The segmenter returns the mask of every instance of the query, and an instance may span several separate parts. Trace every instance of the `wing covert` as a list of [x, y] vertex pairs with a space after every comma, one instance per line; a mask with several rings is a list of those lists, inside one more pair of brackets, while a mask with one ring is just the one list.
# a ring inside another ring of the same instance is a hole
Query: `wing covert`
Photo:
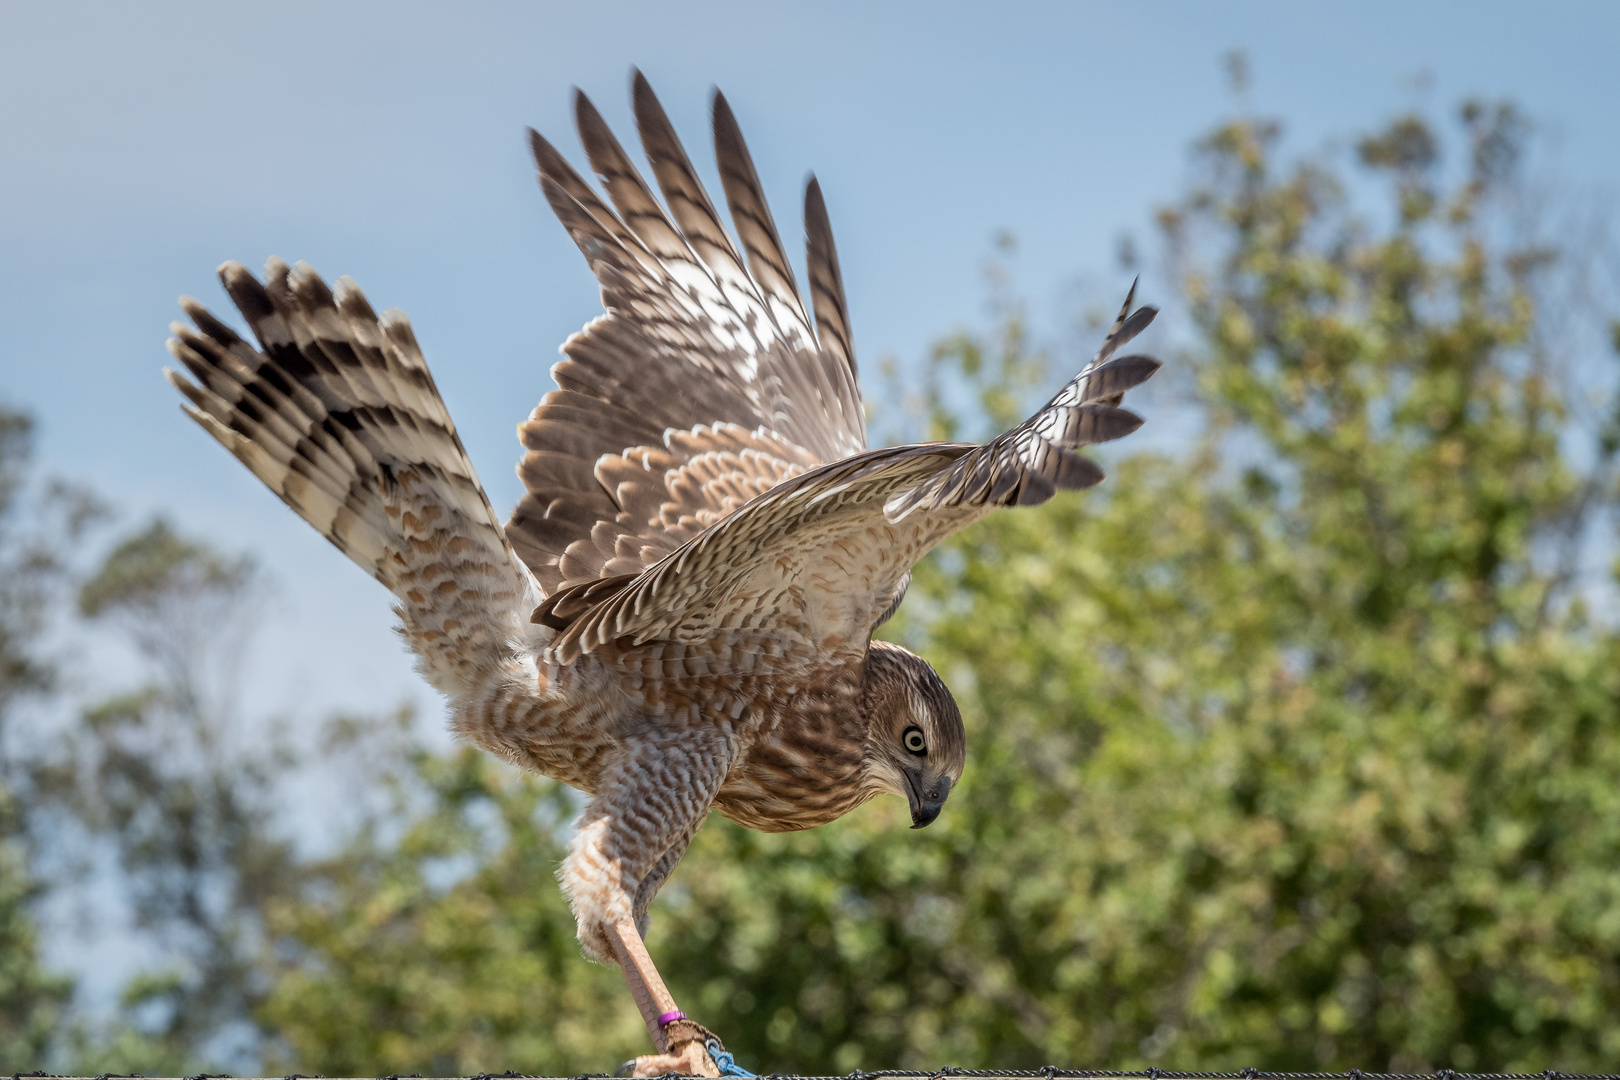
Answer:
[[770, 644], [792, 636], [823, 650], [864, 650], [870, 631], [891, 612], [912, 565], [937, 543], [1001, 506], [1043, 503], [1057, 491], [1090, 487], [1104, 479], [1100, 469], [1076, 450], [1130, 434], [1142, 420], [1117, 405], [1125, 392], [1149, 378], [1160, 365], [1147, 356], [1114, 357], [1115, 352], [1151, 322], [1155, 308], [1129, 309], [1135, 285], [1107, 339], [1087, 367], [1027, 421], [986, 444], [920, 444], [875, 450], [784, 479], [637, 575], [560, 589], [537, 608], [532, 618], [559, 631], [550, 648], [553, 660], [562, 664], [610, 642], [695, 641], [727, 631], [771, 631], [756, 638]]

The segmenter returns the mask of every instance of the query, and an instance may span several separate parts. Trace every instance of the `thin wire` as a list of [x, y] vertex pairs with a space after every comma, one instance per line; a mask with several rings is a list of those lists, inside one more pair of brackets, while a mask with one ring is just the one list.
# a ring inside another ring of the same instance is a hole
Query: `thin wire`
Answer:
[[[785, 1073], [760, 1074], [758, 1080], [941, 1080], [954, 1077], [969, 1080], [1139, 1080], [1620, 1080], [1620, 1073], [1568, 1073], [1550, 1070], [1534, 1073], [1473, 1073], [1444, 1069], [1429, 1073], [1391, 1073], [1356, 1070], [1333, 1072], [1291, 1072], [1249, 1068], [1238, 1071], [1191, 1071], [1157, 1068], [1142, 1070], [1071, 1070], [1047, 1066], [1040, 1069], [968, 1069], [949, 1067], [931, 1070], [857, 1070], [844, 1076], [819, 1076]], [[605, 1074], [584, 1074], [574, 1080], [592, 1080]], [[665, 1080], [679, 1074], [666, 1074]]]
[[[1070, 1070], [1048, 1066], [1038, 1069], [968, 1069], [949, 1067], [931, 1070], [857, 1070], [842, 1076], [821, 1076], [785, 1073], [760, 1074], [757, 1080], [943, 1080], [956, 1077], [965, 1080], [1151, 1080], [1620, 1080], [1620, 1073], [1568, 1073], [1548, 1069], [1535, 1073], [1473, 1073], [1443, 1069], [1427, 1073], [1384, 1073], [1356, 1069], [1334, 1072], [1290, 1072], [1249, 1068], [1238, 1071], [1206, 1072], [1153, 1068], [1142, 1070]], [[482, 1073], [454, 1080], [569, 1080], [508, 1071], [501, 1073]], [[68, 1077], [40, 1072], [11, 1074], [10, 1080], [23, 1080], [30, 1077], [49, 1077], [53, 1080], [92, 1080], [88, 1077]], [[141, 1074], [102, 1074], [93, 1080], [140, 1080]], [[576, 1074], [571, 1080], [612, 1080], [607, 1073]], [[422, 1074], [390, 1074], [377, 1080], [402, 1080]], [[656, 1080], [669, 1080], [681, 1074], [670, 1073]], [[204, 1074], [211, 1080], [221, 1074]], [[201, 1080], [200, 1076], [184, 1080]]]

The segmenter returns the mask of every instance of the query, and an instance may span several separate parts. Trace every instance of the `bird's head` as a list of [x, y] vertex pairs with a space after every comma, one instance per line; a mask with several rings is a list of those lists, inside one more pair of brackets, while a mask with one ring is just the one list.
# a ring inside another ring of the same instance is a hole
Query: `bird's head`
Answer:
[[866, 723], [865, 778], [871, 787], [906, 797], [915, 829], [929, 825], [939, 814], [952, 786], [960, 779], [965, 761], [965, 735], [960, 712], [948, 688], [926, 661], [898, 645], [875, 640], [870, 643], [864, 677], [862, 700]]

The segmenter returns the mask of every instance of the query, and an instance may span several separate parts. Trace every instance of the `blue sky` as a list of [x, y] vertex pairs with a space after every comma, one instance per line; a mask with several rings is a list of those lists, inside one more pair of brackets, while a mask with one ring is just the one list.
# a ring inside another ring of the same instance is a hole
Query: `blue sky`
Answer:
[[376, 306], [406, 310], [497, 507], [516, 500], [514, 426], [547, 388], [558, 343], [598, 311], [594, 282], [537, 191], [521, 132], [533, 124], [579, 161], [569, 119], [569, 87], [581, 85], [629, 142], [628, 68], [645, 70], [699, 164], [706, 168], [708, 87], [722, 86], [741, 121], [789, 248], [799, 247], [798, 200], [808, 170], [822, 178], [840, 248], [859, 353], [868, 369], [883, 355], [915, 359], [937, 335], [981, 317], [980, 262], [999, 229], [1021, 237], [1020, 280], [1040, 311], [1056, 312], [1066, 284], [1080, 276], [1122, 290], [1113, 255], [1121, 233], [1149, 234], [1152, 210], [1186, 180], [1188, 143], [1230, 109], [1219, 57], [1241, 47], [1254, 72], [1248, 105], [1286, 120], [1293, 148], [1314, 149], [1417, 104], [1445, 110], [1466, 95], [1515, 98], [1550, 131], [1560, 172], [1577, 188], [1612, 200], [1620, 170], [1615, 103], [1620, 101], [1620, 6], [1609, 4], [1405, 3], [1066, 4], [706, 3], [480, 4], [1, 4], [0, 22], [0, 397], [37, 415], [45, 467], [92, 484], [134, 520], [159, 510], [224, 547], [256, 552], [279, 584], [260, 639], [263, 675], [252, 685], [257, 708], [305, 715], [426, 698], [388, 627], [387, 596], [300, 522], [178, 412], [176, 396], [157, 377], [177, 294], [224, 306], [212, 269], [229, 257], [256, 267], [271, 253], [355, 277]]

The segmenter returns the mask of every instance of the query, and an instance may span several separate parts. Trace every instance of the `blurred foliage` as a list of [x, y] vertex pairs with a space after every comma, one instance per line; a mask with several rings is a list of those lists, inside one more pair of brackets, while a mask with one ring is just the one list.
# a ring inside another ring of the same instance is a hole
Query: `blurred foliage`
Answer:
[[[14, 767], [8, 750], [15, 716], [24, 702], [50, 689], [55, 681], [55, 666], [37, 643], [46, 623], [46, 610], [60, 566], [55, 554], [36, 535], [40, 507], [34, 504], [30, 492], [32, 424], [27, 416], [0, 405], [0, 1072], [29, 1070], [40, 1059], [59, 1027], [70, 983], [45, 971], [40, 964], [38, 934], [29, 906], [39, 886], [29, 868], [26, 807], [31, 788], [27, 773]], [[69, 540], [83, 518], [71, 510], [63, 526]]]
[[35, 767], [45, 781], [43, 803], [98, 840], [117, 864], [132, 925], [168, 959], [163, 967], [141, 972], [124, 988], [115, 1026], [105, 1033], [78, 1031], [72, 1056], [78, 1068], [182, 1075], [212, 1061], [237, 1063], [258, 1053], [263, 1036], [252, 1019], [270, 985], [263, 911], [272, 901], [298, 891], [307, 874], [290, 841], [276, 827], [280, 783], [298, 760], [274, 731], [243, 732], [232, 687], [261, 597], [258, 571], [247, 557], [227, 558], [201, 542], [182, 537], [160, 518], [119, 541], [78, 588], [79, 613], [117, 630], [144, 664], [148, 680], [94, 704]]
[[[294, 758], [267, 732], [244, 733], [232, 706], [232, 687], [259, 591], [250, 560], [226, 558], [204, 544], [182, 538], [160, 519], [124, 537], [76, 587], [77, 612], [130, 646], [145, 681], [86, 706], [73, 724], [44, 725], [6, 741], [3, 774], [14, 792], [15, 848], [49, 876], [32, 887], [85, 895], [67, 918], [80, 923], [109, 914], [91, 910], [86, 882], [101, 877], [126, 907], [115, 912], [164, 963], [139, 973], [124, 987], [110, 1024], [73, 1013], [11, 1062], [25, 1071], [47, 1063], [63, 1069], [184, 1075], [205, 1062], [245, 1062], [258, 1053], [263, 1036], [252, 1017], [269, 985], [262, 912], [271, 899], [299, 888], [305, 873], [290, 843], [276, 826], [281, 783]], [[49, 606], [68, 607], [74, 578], [65, 556], [91, 510], [41, 523], [22, 555], [0, 568], [7, 595], [29, 595], [26, 633], [37, 640]], [[17, 951], [0, 947], [8, 962], [31, 958], [33, 945], [19, 923]], [[29, 686], [47, 690], [55, 666], [34, 659]], [[0, 928], [5, 926], [11, 893], [0, 887]], [[72, 987], [57, 978], [48, 984], [59, 1003]]]
[[[30, 1071], [43, 1059], [62, 1019], [62, 1008], [71, 989], [71, 982], [41, 969], [38, 934], [27, 906], [35, 886], [26, 867], [21, 848], [12, 837], [0, 832], [0, 930], [0, 1068], [11, 1072]], [[10, 792], [0, 790], [0, 815], [5, 815], [0, 827], [10, 832], [16, 815]]]
[[[274, 906], [270, 923], [283, 940], [299, 945], [260, 1016], [283, 1043], [274, 1067], [317, 1067], [331, 1075], [370, 1075], [389, 1062], [429, 1075], [463, 1075], [504, 1069], [562, 1075], [607, 1069], [644, 1050], [645, 1029], [618, 972], [583, 961], [568, 908], [553, 875], [565, 851], [564, 828], [580, 806], [576, 795], [560, 785], [531, 779], [471, 748], [443, 758], [417, 749], [406, 754], [407, 773], [384, 778], [399, 800], [344, 853], [320, 865], [314, 899]], [[395, 843], [376, 843], [387, 822], [410, 816], [409, 827]]]
[[[1572, 247], [1541, 225], [1523, 164], [1531, 129], [1512, 107], [1470, 103], [1451, 139], [1422, 117], [1403, 116], [1356, 144], [1356, 168], [1283, 159], [1276, 124], [1239, 118], [1202, 140], [1188, 192], [1159, 216], [1178, 315], [1187, 345], [1150, 389], [1150, 420], [1183, 430], [1173, 453], [1143, 450], [1146, 433], [1112, 450], [1105, 488], [986, 520], [920, 565], [901, 616], [885, 630], [931, 659], [957, 694], [970, 730], [969, 770], [937, 824], [913, 833], [897, 800], [879, 800], [835, 825], [792, 836], [753, 833], [713, 819], [656, 903], [649, 945], [678, 1000], [752, 1067], [820, 1073], [901, 1066], [1589, 1070], [1612, 1069], [1620, 1048], [1620, 647], [1611, 574], [1592, 570], [1595, 553], [1613, 553], [1620, 423], [1609, 342], [1573, 335]], [[121, 1025], [71, 1052], [108, 1068], [253, 1066], [334, 1074], [596, 1071], [645, 1049], [643, 1028], [616, 971], [583, 963], [554, 874], [579, 796], [471, 752], [428, 753], [401, 719], [343, 721], [305, 758], [230, 736], [229, 643], [255, 589], [252, 569], [158, 524], [129, 538], [79, 593], [84, 613], [121, 628], [154, 672], [150, 682], [89, 712], [50, 764], [73, 820], [114, 846], [146, 929], [168, 935], [177, 964], [132, 985]], [[907, 389], [917, 436], [973, 438], [1016, 421], [1056, 379], [1052, 349], [1037, 345], [1003, 270], [994, 271], [991, 330], [946, 337]], [[300, 760], [325, 769], [366, 811], [335, 854], [301, 856], [276, 824], [275, 786]], [[0, 860], [0, 957], [11, 910], [28, 885]], [[60, 1001], [23, 948], [32, 1001]]]

